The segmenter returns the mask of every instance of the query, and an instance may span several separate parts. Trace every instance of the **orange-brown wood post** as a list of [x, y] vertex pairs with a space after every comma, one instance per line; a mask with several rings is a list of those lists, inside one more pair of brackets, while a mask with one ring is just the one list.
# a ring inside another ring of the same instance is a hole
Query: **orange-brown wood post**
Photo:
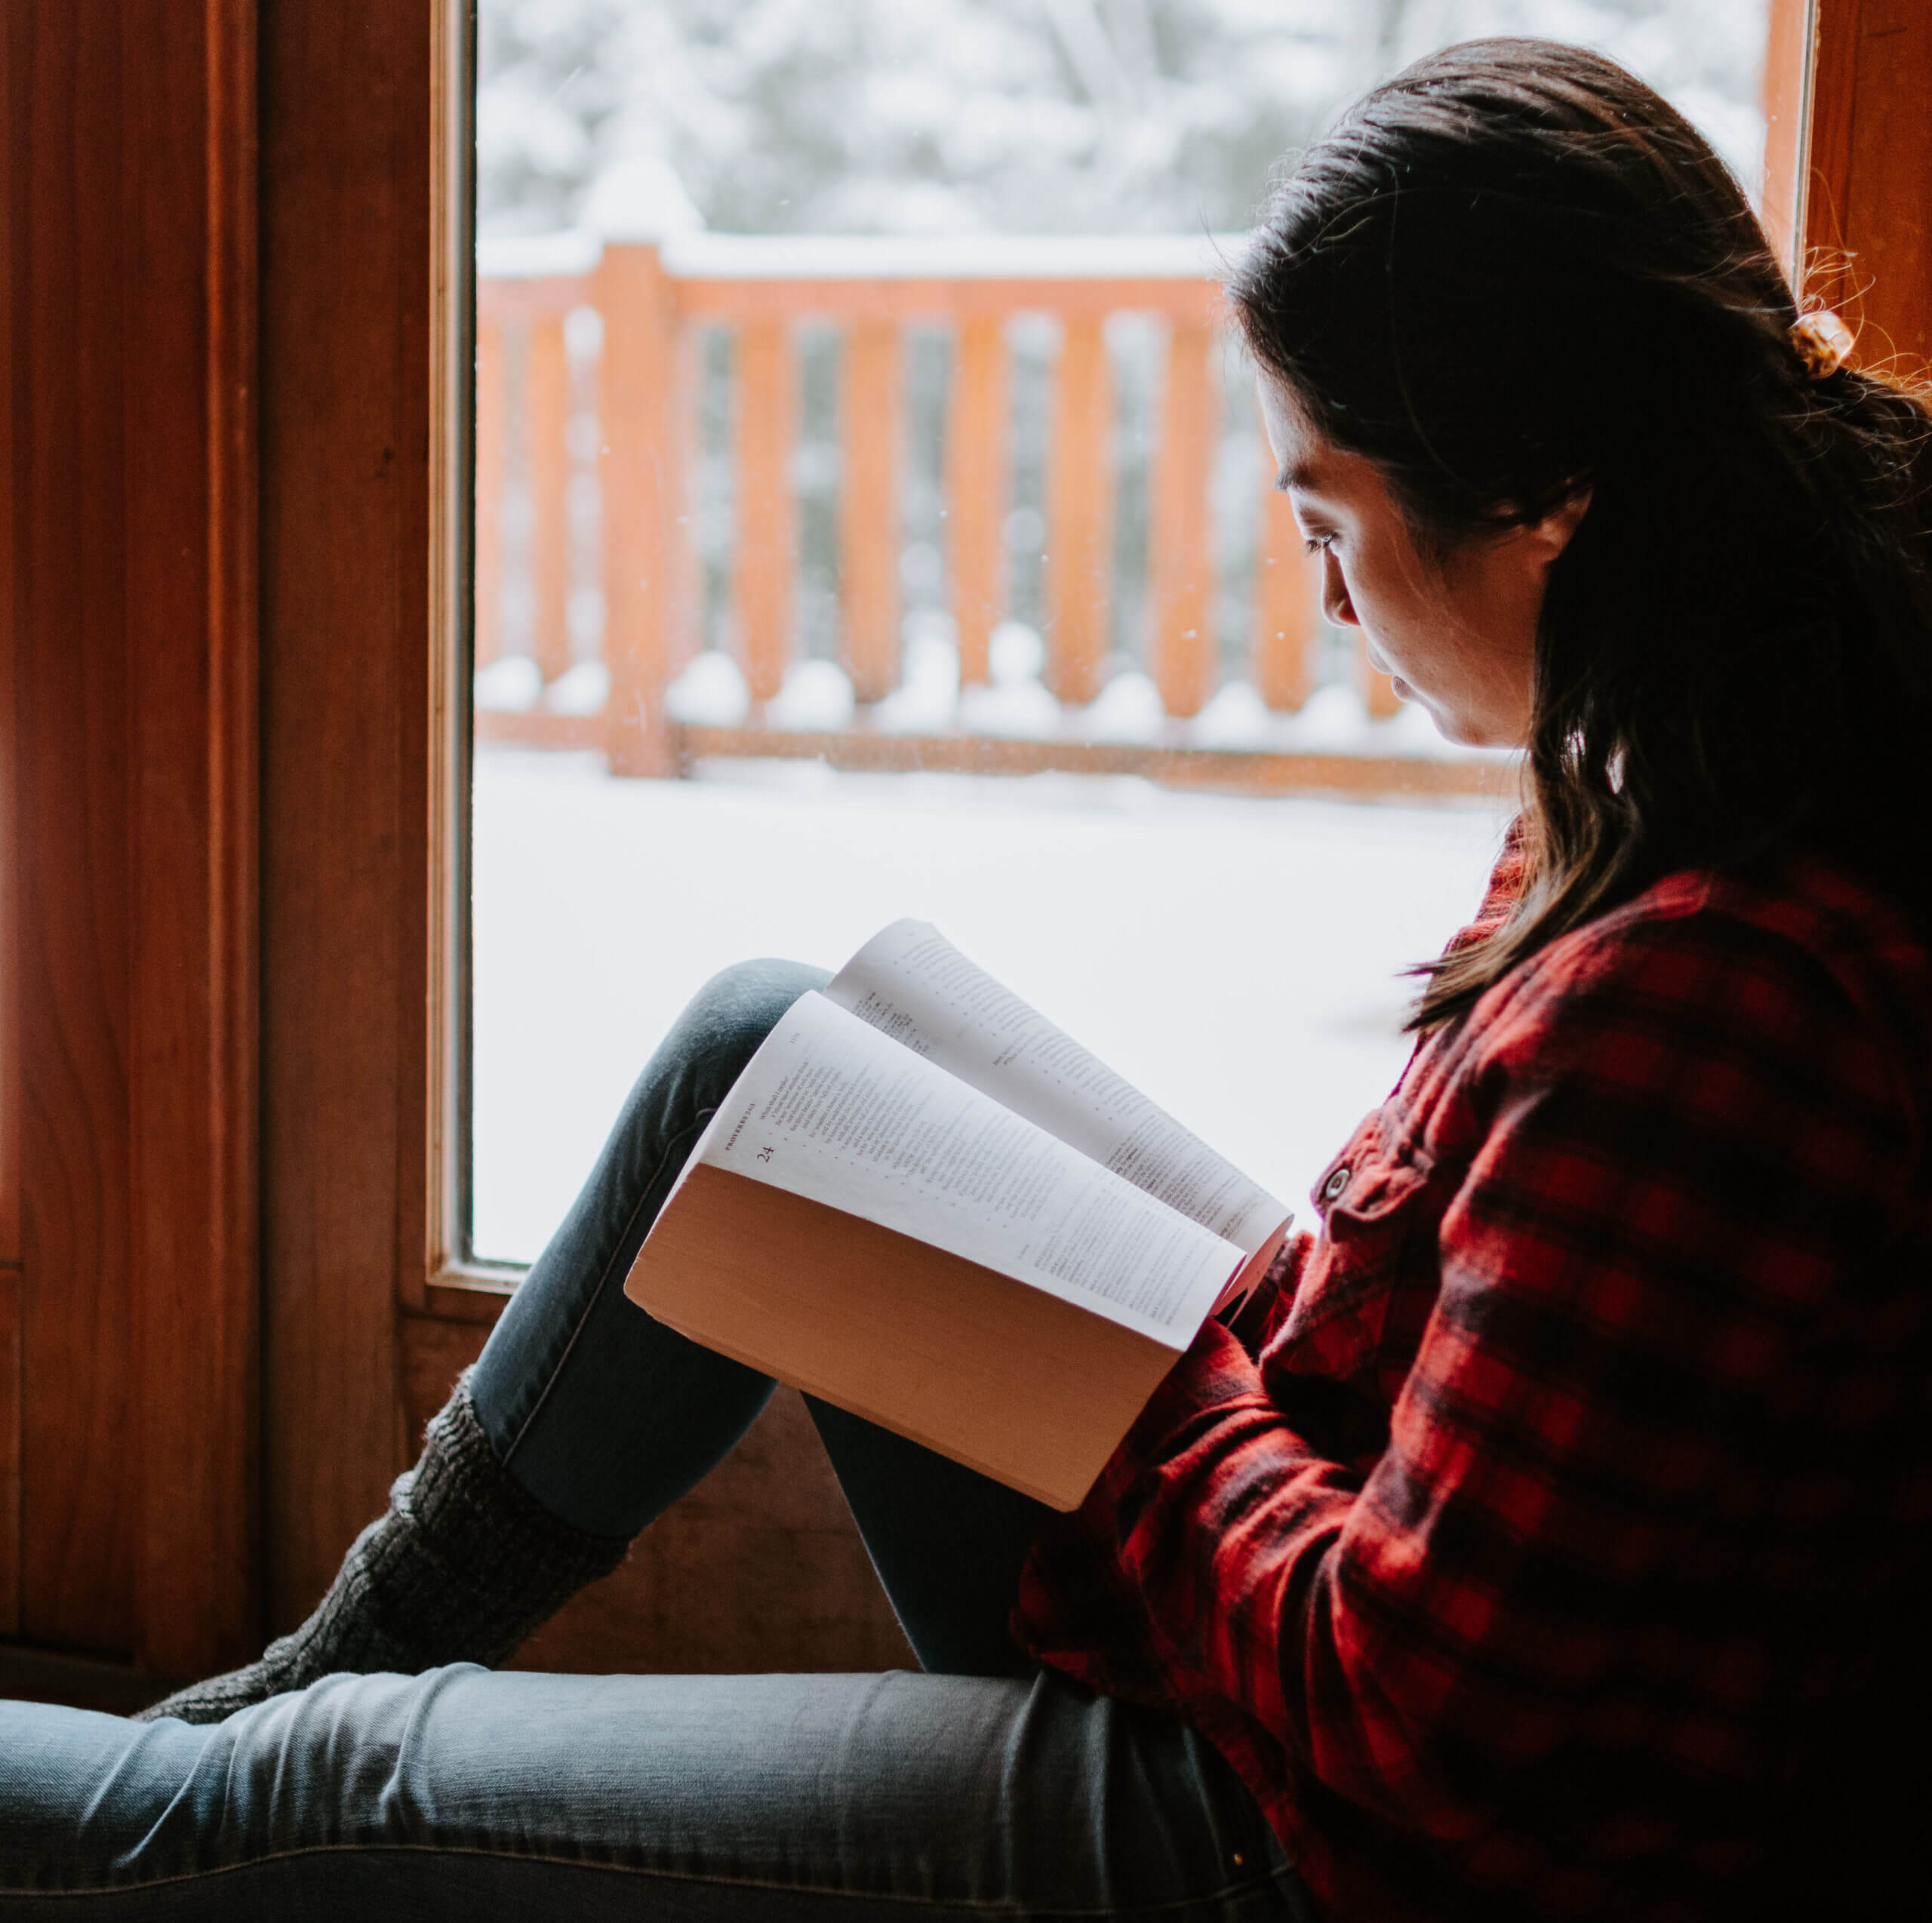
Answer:
[[571, 651], [568, 623], [570, 547], [568, 507], [570, 371], [561, 318], [546, 315], [532, 323], [528, 338], [525, 418], [525, 451], [531, 510], [530, 552], [534, 622], [531, 651], [549, 682], [570, 666]]
[[672, 651], [671, 543], [683, 471], [667, 463], [666, 450], [675, 445], [677, 403], [675, 293], [654, 245], [613, 243], [607, 246], [595, 280], [595, 300], [605, 324], [599, 386], [601, 419], [600, 462], [605, 606], [605, 657], [612, 682], [606, 715], [605, 749], [614, 774], [662, 776], [676, 771], [672, 741], [663, 705]]
[[678, 478], [666, 511], [666, 593], [663, 617], [666, 648], [664, 674], [667, 685], [683, 669], [701, 645], [701, 615], [703, 602], [703, 564], [697, 545], [691, 489], [700, 424], [697, 400], [703, 391], [702, 338], [698, 328], [688, 325], [678, 328], [672, 347], [673, 406], [666, 430], [666, 457], [670, 472]]
[[747, 322], [739, 331], [737, 343], [737, 543], [734, 584], [743, 672], [753, 700], [766, 702], [779, 693], [789, 657], [792, 603], [793, 509], [789, 467], [794, 443], [796, 398], [789, 339], [782, 321]]
[[1185, 718], [1198, 713], [1213, 691], [1217, 654], [1212, 628], [1213, 568], [1209, 535], [1208, 495], [1219, 421], [1211, 360], [1214, 338], [1206, 326], [1177, 320], [1170, 334], [1161, 415], [1161, 439], [1153, 475], [1149, 531], [1149, 562], [1154, 615], [1155, 676], [1167, 714]]
[[1084, 317], [1068, 321], [1057, 363], [1051, 440], [1048, 454], [1048, 685], [1061, 702], [1084, 704], [1096, 696], [1109, 633], [1113, 411], [1111, 372], [1100, 320]]
[[13, 1637], [20, 1632], [21, 1598], [22, 1435], [21, 1271], [17, 1263], [0, 1265], [0, 1635]]
[[1810, 291], [1842, 314], [1857, 335], [1857, 365], [1912, 380], [1922, 378], [1932, 355], [1932, 221], [1927, 216], [1927, 183], [1932, 179], [1932, 118], [1924, 106], [1932, 86], [1932, 11], [1919, 0], [1814, 0], [1811, 17], [1815, 37], [1808, 128], [1809, 182], [1802, 208]]
[[958, 331], [946, 431], [946, 509], [952, 594], [962, 683], [986, 682], [989, 637], [1003, 606], [1003, 528], [1008, 493], [1008, 365], [1002, 319], [996, 316], [976, 316], [964, 320]]
[[1761, 95], [1766, 127], [1760, 207], [1764, 227], [1779, 258], [1789, 271], [1794, 267], [1796, 227], [1802, 197], [1801, 165], [1812, 35], [1812, 0], [1770, 0]]
[[840, 512], [840, 591], [844, 660], [858, 700], [875, 701], [890, 692], [898, 680], [899, 660], [897, 559], [899, 545], [898, 456], [901, 434], [902, 389], [899, 333], [890, 322], [855, 322], [845, 335], [841, 395], [842, 469]]
[[1272, 467], [1262, 508], [1262, 531], [1256, 583], [1256, 629], [1254, 648], [1255, 683], [1267, 707], [1278, 712], [1293, 712], [1304, 705], [1311, 688], [1310, 652], [1320, 626], [1318, 574], [1308, 555], [1286, 496], [1274, 486]]
[[[0, 1635], [18, 1632], [20, 1386], [18, 1343], [20, 1306], [17, 1276], [7, 1277], [22, 1262], [22, 1031], [18, 974], [22, 937], [20, 913], [20, 805], [17, 773], [22, 759], [16, 675], [16, 651], [23, 645], [20, 630], [23, 601], [14, 577], [18, 555], [10, 538], [0, 549]], [[0, 245], [8, 245], [14, 209], [10, 146], [0, 137]], [[11, 456], [18, 431], [14, 414], [15, 384], [11, 377], [0, 381], [0, 448]], [[14, 368], [12, 303], [0, 299], [0, 368]], [[0, 39], [0, 85], [7, 79], [8, 50]], [[20, 506], [16, 500], [0, 515], [8, 515]]]
[[474, 443], [473, 662], [479, 668], [498, 657], [501, 651], [502, 518], [505, 447], [506, 371], [501, 323], [481, 312], [477, 319]]
[[[0, 1636], [14, 1637], [20, 1632], [22, 1599], [23, 1436], [20, 1072], [23, 1039], [17, 986], [20, 864], [15, 774], [21, 758], [15, 692], [16, 602], [14, 573], [17, 552], [11, 541], [0, 555]], [[0, 246], [9, 241], [14, 206], [11, 143], [0, 139]], [[0, 381], [0, 448], [16, 448], [13, 380]], [[0, 367], [15, 367], [11, 336], [14, 302], [0, 300]], [[7, 83], [7, 54], [0, 46], [0, 87]]]

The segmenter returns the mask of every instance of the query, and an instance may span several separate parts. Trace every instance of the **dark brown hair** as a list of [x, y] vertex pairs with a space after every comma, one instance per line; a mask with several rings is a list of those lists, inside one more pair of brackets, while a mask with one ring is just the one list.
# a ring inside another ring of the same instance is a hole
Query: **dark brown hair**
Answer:
[[1921, 757], [1932, 751], [1932, 593], [1924, 407], [1908, 392], [1851, 367], [1814, 381], [1791, 343], [1795, 297], [1737, 183], [1695, 130], [1654, 92], [1606, 58], [1552, 42], [1505, 39], [1466, 43], [1425, 58], [1367, 96], [1287, 172], [1229, 288], [1239, 324], [1261, 368], [1284, 383], [1318, 432], [1377, 463], [1426, 548], [1537, 518], [1587, 488], [1588, 511], [1552, 571], [1539, 631], [1523, 820], [1525, 884], [1513, 912], [1491, 937], [1429, 965], [1416, 1025], [1452, 1020], [1517, 962], [1678, 866], [1762, 866], [1805, 846], [1853, 864], [1922, 915], [1929, 889]]

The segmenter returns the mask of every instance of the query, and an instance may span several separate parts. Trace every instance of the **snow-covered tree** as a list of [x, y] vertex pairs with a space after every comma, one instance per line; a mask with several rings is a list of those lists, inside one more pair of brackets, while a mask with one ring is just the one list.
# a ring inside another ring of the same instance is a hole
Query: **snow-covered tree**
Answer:
[[1309, 136], [1358, 89], [1429, 47], [1485, 32], [1531, 32], [1597, 45], [1637, 69], [1683, 106], [1749, 178], [1762, 135], [1758, 97], [1767, 0], [481, 0], [478, 113], [479, 214], [485, 232], [533, 232], [572, 224], [593, 181], [616, 162], [646, 155], [669, 165], [712, 228], [752, 232], [1152, 231], [1239, 227], [1251, 216], [1272, 164]]

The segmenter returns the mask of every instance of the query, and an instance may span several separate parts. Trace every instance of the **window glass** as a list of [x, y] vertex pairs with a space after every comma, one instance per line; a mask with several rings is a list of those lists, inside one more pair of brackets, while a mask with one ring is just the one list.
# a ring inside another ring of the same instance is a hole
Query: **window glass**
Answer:
[[1755, 189], [1767, 0], [482, 0], [479, 21], [471, 1249], [479, 1257], [527, 1261], [555, 1225], [654, 1041], [706, 976], [743, 956], [779, 952], [832, 966], [896, 916], [927, 918], [1283, 1197], [1293, 1200], [1403, 1063], [1404, 966], [1431, 954], [1473, 907], [1506, 818], [1506, 767], [1442, 743], [1318, 616], [1300, 546], [1269, 479], [1246, 368], [1215, 328], [1212, 273], [1254, 215], [1271, 167], [1373, 80], [1435, 45], [1491, 32], [1534, 33], [1598, 45], [1664, 90]]

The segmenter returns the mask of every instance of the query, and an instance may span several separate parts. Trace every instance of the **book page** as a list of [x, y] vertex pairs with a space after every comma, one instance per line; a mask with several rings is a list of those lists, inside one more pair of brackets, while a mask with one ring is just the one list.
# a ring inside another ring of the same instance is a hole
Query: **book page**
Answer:
[[894, 923], [860, 949], [824, 991], [832, 1002], [1252, 1256], [1290, 1219], [1288, 1209], [1013, 992], [965, 957], [931, 925], [909, 919]]
[[738, 1078], [692, 1158], [827, 1205], [973, 1260], [1178, 1349], [1185, 1347], [1243, 1260], [1243, 1251], [1160, 1203], [1035, 1125], [814, 992], [795, 1003]]

